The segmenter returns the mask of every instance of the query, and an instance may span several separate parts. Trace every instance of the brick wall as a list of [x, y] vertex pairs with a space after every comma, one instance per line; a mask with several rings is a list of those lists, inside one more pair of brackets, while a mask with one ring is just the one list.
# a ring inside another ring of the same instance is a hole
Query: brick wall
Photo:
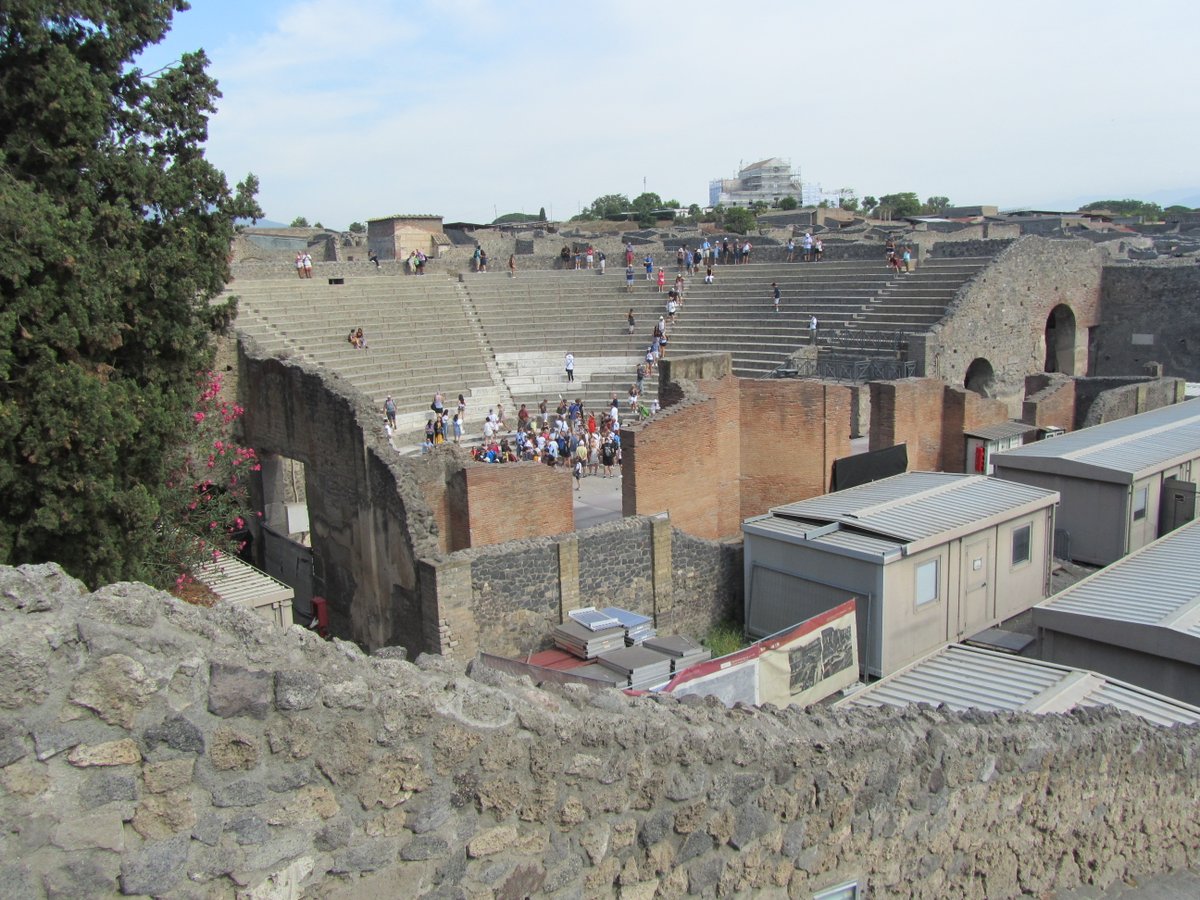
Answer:
[[464, 470], [467, 532], [467, 541], [458, 545], [475, 547], [538, 536], [574, 531], [572, 481], [567, 468], [552, 469], [545, 465], [533, 463], [497, 464], [468, 463]]
[[740, 491], [740, 519], [764, 513], [773, 506], [821, 495], [829, 490], [834, 459], [852, 454], [850, 440], [852, 396], [850, 387], [815, 381], [786, 379], [740, 380], [741, 466]]
[[984, 398], [973, 392], [947, 385], [936, 379], [913, 378], [887, 382], [870, 383], [872, 411], [869, 447], [873, 452], [906, 442], [909, 470], [962, 472], [965, 464], [965, 432], [1008, 420], [1008, 407], [1003, 402]]
[[934, 378], [913, 378], [886, 382], [874, 382], [870, 383], [872, 415], [869, 436], [869, 449], [873, 451], [887, 448], [901, 443], [906, 443], [909, 469], [917, 471], [938, 469], [942, 453], [942, 432], [945, 383]]
[[694, 536], [713, 539], [736, 536], [745, 517], [762, 513], [774, 505], [826, 493], [834, 459], [850, 454], [852, 392], [847, 386], [791, 379], [749, 380], [730, 375], [727, 353], [689, 357], [664, 365], [659, 393], [666, 408], [653, 421], [622, 430], [624, 460], [623, 508], [626, 515], [669, 512], [674, 526]]

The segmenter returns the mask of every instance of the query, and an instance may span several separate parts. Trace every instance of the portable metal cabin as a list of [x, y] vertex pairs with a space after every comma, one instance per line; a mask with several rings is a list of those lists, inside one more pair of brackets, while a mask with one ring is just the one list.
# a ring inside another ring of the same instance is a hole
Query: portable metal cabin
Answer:
[[1057, 525], [1064, 533], [1061, 554], [1082, 562], [1105, 566], [1195, 517], [1196, 482], [1200, 472], [1200, 403], [1183, 402], [992, 455], [996, 477], [1058, 491], [1062, 498]]
[[1192, 522], [1081, 581], [1033, 608], [1033, 621], [1038, 630], [1042, 658], [1066, 665], [1081, 665], [1190, 703], [1200, 704], [1200, 586], [1196, 574], [1200, 569], [1200, 522]]
[[1006, 421], [964, 432], [965, 450], [965, 471], [969, 473], [993, 475], [992, 455], [1021, 446], [1028, 435], [1035, 431], [1034, 427], [1021, 422]]
[[235, 557], [218, 553], [216, 559], [200, 567], [197, 573], [197, 580], [209, 587], [222, 601], [252, 611], [278, 627], [286, 628], [293, 624], [292, 607], [294, 592], [292, 588], [267, 574]]
[[809, 618], [853, 597], [857, 598], [859, 657], [864, 672], [877, 677], [891, 673], [948, 641], [969, 636], [1025, 610], [1048, 595], [1057, 492], [980, 476], [915, 471], [779, 507], [743, 522], [744, 547], [745, 623], [751, 637], [765, 636]]
[[1090, 671], [958, 644], [949, 644], [892, 675], [850, 695], [836, 704], [838, 708], [891, 706], [902, 707], [914, 704], [927, 704], [957, 711], [970, 710], [1024, 712], [1037, 714], [1062, 713], [1078, 708], [1113, 707], [1138, 715], [1151, 723], [1163, 726], [1200, 724], [1200, 708]]

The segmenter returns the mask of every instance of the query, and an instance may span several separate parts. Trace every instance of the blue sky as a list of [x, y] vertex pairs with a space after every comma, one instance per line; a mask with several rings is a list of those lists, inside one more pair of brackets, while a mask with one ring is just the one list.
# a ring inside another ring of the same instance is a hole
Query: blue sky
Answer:
[[1128, 196], [1200, 206], [1200, 102], [1193, 62], [1199, 28], [1193, 4], [1165, 0], [1137, 5], [1109, 0], [1011, 0], [1003, 4], [934, 0], [908, 6], [870, 0], [841, 3], [599, 0], [581, 5], [524, 0], [356, 1], [192, 0], [194, 8], [177, 16], [170, 35], [140, 61], [148, 71], [202, 46], [224, 94], [210, 123], [208, 158], [234, 182], [252, 171], [261, 179], [260, 202], [269, 218], [286, 222], [299, 215], [334, 228], [392, 213], [437, 213], [449, 220], [488, 221], [517, 210], [568, 218], [601, 194], [652, 191], [685, 204], [706, 203], [709, 180], [734, 175], [740, 164], [775, 155], [789, 159], [807, 181], [873, 195], [902, 191], [949, 196], [954, 203], [1069, 208], [1093, 199]]

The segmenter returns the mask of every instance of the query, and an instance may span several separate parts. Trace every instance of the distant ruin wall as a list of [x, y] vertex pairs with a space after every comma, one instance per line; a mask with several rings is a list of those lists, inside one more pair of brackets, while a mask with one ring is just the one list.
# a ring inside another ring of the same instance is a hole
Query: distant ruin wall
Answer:
[[944, 319], [925, 336], [910, 338], [910, 357], [916, 361], [918, 374], [942, 379], [952, 385], [963, 385], [969, 366], [977, 359], [987, 360], [995, 374], [990, 396], [1007, 402], [1011, 416], [1019, 415], [1025, 376], [1046, 370], [1046, 324], [1051, 311], [1060, 304], [1067, 306], [1074, 316], [1074, 337], [1071, 346], [1072, 366], [1059, 369], [1070, 374], [1086, 373], [1088, 330], [1099, 323], [1102, 255], [1089, 241], [1023, 237], [1003, 251], [989, 267], [961, 289]]
[[1161, 362], [1164, 375], [1181, 377], [1189, 381], [1200, 381], [1200, 266], [1109, 265], [1103, 269], [1101, 321], [1096, 343], [1094, 375], [1141, 375], [1147, 362]]
[[281, 634], [248, 611], [191, 607], [139, 584], [114, 585], [90, 594], [54, 566], [0, 568], [0, 677], [9, 688], [0, 707], [0, 803], [9, 826], [0, 835], [0, 882], [7, 897], [157, 896], [250, 898], [440, 896], [803, 896], [852, 879], [870, 897], [1049, 896], [1085, 883], [1101, 887], [1199, 863], [1200, 728], [1161, 728], [1117, 711], [1088, 709], [1063, 716], [878, 710], [730, 709], [702, 698], [640, 697], [570, 685], [542, 690], [479, 665], [422, 656], [415, 665], [389, 656], [365, 657], [352, 644], [328, 643], [295, 627]]

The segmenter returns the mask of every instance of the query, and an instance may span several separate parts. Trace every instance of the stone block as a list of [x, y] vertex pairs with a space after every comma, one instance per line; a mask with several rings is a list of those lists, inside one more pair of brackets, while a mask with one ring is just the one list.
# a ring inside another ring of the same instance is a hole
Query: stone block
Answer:
[[468, 857], [475, 859], [492, 855], [507, 849], [516, 841], [518, 834], [516, 827], [509, 825], [503, 825], [483, 831], [470, 841], [467, 847]]
[[77, 851], [95, 849], [107, 850], [120, 853], [125, 850], [123, 821], [119, 809], [112, 806], [93, 812], [74, 816], [61, 822], [54, 831], [53, 842], [55, 846], [67, 851]]
[[276, 708], [283, 711], [291, 711], [308, 709], [316, 705], [319, 700], [321, 691], [321, 677], [314, 672], [300, 671], [277, 671], [274, 677], [274, 698]]
[[252, 769], [257, 765], [260, 753], [258, 742], [254, 737], [222, 725], [214, 731], [210, 742], [209, 755], [214, 768], [223, 771]]
[[136, 744], [130, 738], [93, 745], [81, 744], [69, 754], [68, 761], [71, 765], [79, 767], [132, 765], [141, 761], [141, 754]]
[[203, 753], [205, 749], [204, 735], [200, 728], [180, 715], [163, 720], [159, 725], [149, 728], [144, 732], [142, 740], [149, 749], [161, 744], [165, 744], [172, 749], [186, 753]]
[[181, 758], [147, 763], [142, 768], [143, 783], [147, 791], [151, 793], [162, 793], [176, 789], [191, 782], [193, 776], [195, 761], [191, 758]]
[[208, 695], [208, 711], [219, 717], [226, 718], [238, 716], [249, 716], [262, 720], [271, 709], [273, 688], [271, 672], [252, 670], [239, 666], [213, 662], [210, 666], [210, 679]]
[[189, 836], [183, 835], [168, 840], [147, 842], [140, 850], [125, 854], [121, 864], [120, 884], [122, 893], [129, 895], [163, 896], [169, 894], [184, 875], [188, 853]]
[[101, 658], [96, 664], [75, 679], [70, 692], [70, 702], [92, 710], [105, 722], [128, 729], [132, 728], [136, 714], [159, 688], [157, 682], [140, 663], [124, 654], [111, 654]]
[[188, 793], [180, 789], [161, 794], [153, 794], [146, 797], [139, 803], [132, 821], [133, 828], [146, 840], [160, 840], [185, 831], [189, 834], [197, 818]]

